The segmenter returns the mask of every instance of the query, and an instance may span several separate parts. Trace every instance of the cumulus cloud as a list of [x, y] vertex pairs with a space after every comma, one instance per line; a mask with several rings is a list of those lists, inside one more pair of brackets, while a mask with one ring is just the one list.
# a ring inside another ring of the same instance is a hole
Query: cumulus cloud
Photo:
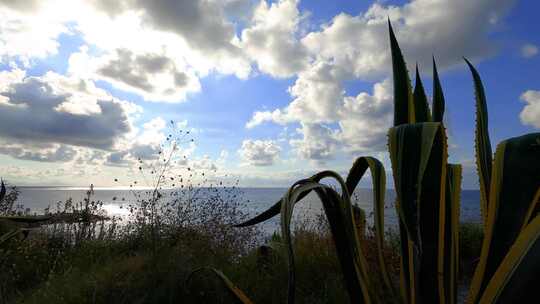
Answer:
[[11, 156], [17, 159], [47, 162], [67, 162], [72, 160], [77, 156], [77, 151], [73, 147], [65, 145], [57, 144], [34, 145], [28, 146], [29, 145], [12, 144], [5, 142], [0, 145], [0, 154], [3, 154]]
[[57, 22], [52, 22], [44, 16], [38, 16], [21, 13], [11, 9], [25, 10], [33, 7], [31, 1], [3, 1], [2, 4], [8, 3], [10, 8], [4, 10], [0, 5], [0, 55], [1, 61], [9, 61], [15, 59], [20, 60], [23, 64], [28, 65], [34, 58], [41, 59], [57, 53], [59, 45], [57, 39], [60, 34], [69, 32], [66, 26]]
[[322, 124], [301, 123], [302, 127], [296, 130], [302, 135], [302, 139], [293, 139], [289, 142], [296, 151], [299, 156], [304, 159], [313, 160], [323, 164], [325, 160], [333, 158], [335, 152], [340, 142], [336, 139], [337, 135], [336, 131]]
[[133, 111], [133, 106], [126, 102], [113, 98], [104, 91], [98, 88], [91, 82], [79, 79], [73, 79], [51, 72], [39, 77], [25, 77], [25, 73], [19, 70], [0, 72], [0, 136], [17, 141], [30, 142], [56, 143], [104, 149], [112, 149], [118, 139], [131, 132], [131, 124], [128, 118], [128, 114]]
[[254, 140], [248, 139], [243, 141], [239, 153], [243, 160], [248, 164], [254, 166], [269, 166], [273, 165], [278, 158], [281, 151], [281, 147], [273, 140]]
[[331, 60], [354, 76], [368, 79], [378, 75], [387, 74], [390, 58], [387, 33], [387, 17], [391, 19], [395, 30], [409, 63], [419, 62], [423, 66], [428, 66], [431, 55], [435, 53], [441, 67], [451, 66], [462, 62], [461, 57], [482, 58], [495, 52], [495, 45], [487, 39], [487, 34], [497, 25], [498, 21], [508, 10], [514, 1], [508, 0], [493, 2], [488, 0], [476, 1], [461, 0], [449, 1], [414, 0], [401, 6], [383, 5], [375, 2], [365, 13], [355, 16], [343, 13], [338, 15], [320, 31], [310, 33], [301, 40], [313, 54], [327, 60]]
[[354, 79], [373, 80], [389, 75], [390, 57], [386, 19], [390, 18], [409, 63], [420, 62], [421, 66], [431, 66], [431, 55], [436, 54], [439, 65], [444, 69], [462, 62], [461, 56], [479, 59], [493, 54], [497, 47], [487, 39], [488, 34], [494, 29], [512, 4], [512, 0], [500, 1], [495, 5], [490, 1], [444, 1], [414, 0], [401, 6], [385, 5], [376, 2], [366, 12], [353, 16], [343, 13], [336, 16], [319, 30], [309, 33], [302, 38], [301, 42], [310, 57], [309, 64], [297, 73], [297, 79], [289, 89], [292, 101], [285, 107], [268, 111], [256, 111], [246, 125], [249, 129], [265, 122], [272, 122], [283, 125], [300, 122], [300, 132], [304, 139], [296, 139], [290, 142], [302, 157], [318, 160], [331, 158], [338, 143], [351, 153], [383, 151], [386, 131], [391, 122], [391, 81], [385, 80], [373, 84], [373, 93], [364, 92], [354, 96], [347, 96], [343, 83]]
[[307, 66], [309, 58], [307, 55], [307, 51], [295, 36], [301, 17], [297, 6], [298, 0], [280, 0], [280, 1], [269, 5], [266, 1], [261, 1], [255, 10], [249, 27], [242, 32], [242, 41], [241, 45], [248, 55], [257, 63], [260, 70], [273, 76], [280, 77], [290, 77]]
[[88, 55], [87, 51], [84, 47], [81, 51], [70, 56], [70, 74], [82, 76], [92, 79], [103, 79], [124, 90], [137, 93], [149, 101], [182, 102], [189, 92], [196, 92], [200, 90], [200, 83], [193, 71], [181, 65], [165, 55], [152, 53], [136, 54], [127, 49], [117, 49], [110, 54], [99, 57], [92, 57]]
[[522, 57], [526, 58], [530, 58], [535, 56], [538, 54], [538, 50], [539, 51], [537, 46], [533, 44], [527, 43], [528, 44], [524, 44], [521, 49], [521, 53]]
[[540, 128], [540, 91], [528, 90], [521, 95], [520, 99], [526, 103], [525, 107], [523, 109], [520, 114], [520, 118], [522, 123], [526, 125], [530, 125], [537, 128]]

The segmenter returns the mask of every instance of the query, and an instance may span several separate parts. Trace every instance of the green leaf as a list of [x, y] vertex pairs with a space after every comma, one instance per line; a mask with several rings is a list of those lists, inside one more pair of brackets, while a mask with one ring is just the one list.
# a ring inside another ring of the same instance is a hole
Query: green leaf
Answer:
[[411, 85], [406, 64], [392, 27], [390, 21], [388, 22], [392, 60], [393, 74], [394, 96], [394, 126], [402, 124], [411, 123], [415, 123], [415, 113]]
[[529, 215], [532, 204], [537, 204], [534, 200], [540, 184], [540, 163], [538, 159], [540, 152], [540, 133], [533, 133], [505, 140], [498, 145], [495, 156], [490, 188], [488, 216], [485, 230], [485, 234], [479, 263], [474, 275], [469, 296], [470, 303], [476, 303], [483, 292], [489, 280], [494, 274], [512, 245], [516, 240], [523, 228], [523, 224]]
[[[295, 297], [295, 262], [292, 242], [290, 225], [294, 206], [300, 194], [309, 191], [315, 191], [322, 202], [329, 224], [349, 294], [352, 303], [369, 303], [371, 298], [371, 291], [367, 269], [367, 262], [361, 251], [359, 244], [359, 239], [356, 232], [352, 210], [352, 206], [346, 189], [341, 181], [343, 194], [341, 196], [327, 185], [321, 184], [308, 179], [296, 182], [282, 199], [281, 222], [282, 236], [287, 246], [289, 280], [288, 289], [288, 303], [294, 303]], [[333, 177], [328, 172], [328, 177]]]
[[444, 235], [442, 246], [439, 252], [444, 252], [438, 257], [442, 257], [445, 296], [449, 303], [457, 303], [457, 285], [459, 266], [459, 225], [462, 170], [461, 165], [453, 164], [447, 164], [446, 191], [444, 226], [445, 226]]
[[537, 302], [538, 290], [538, 275], [540, 272], [540, 265], [539, 261], [540, 253], [540, 216], [536, 216], [526, 227], [520, 234], [504, 258], [491, 279], [481, 297], [480, 303], [528, 303]]
[[0, 202], [2, 202], [6, 194], [6, 188], [4, 183], [2, 179], [0, 182]]
[[444, 113], [445, 109], [445, 101], [444, 96], [437, 69], [436, 63], [433, 57], [433, 107], [432, 111], [433, 111], [432, 117], [434, 122], [443, 122]]
[[429, 107], [427, 98], [421, 79], [417, 64], [416, 69], [416, 76], [414, 92], [414, 102], [415, 114], [416, 122], [427, 122], [431, 121], [431, 115], [429, 111]]
[[229, 291], [235, 298], [240, 304], [252, 304], [253, 302], [237, 287], [219, 270], [211, 267], [201, 267], [191, 272], [186, 280], [185, 285], [191, 280], [194, 275], [200, 272], [204, 271], [208, 271], [215, 275], [222, 281]]
[[397, 197], [396, 209], [402, 223], [401, 230], [407, 235], [402, 237], [402, 254], [408, 258], [402, 259], [403, 267], [409, 271], [401, 277], [408, 282], [402, 283], [403, 288], [409, 288], [410, 303], [416, 302], [420, 297], [422, 301], [433, 302], [439, 302], [444, 296], [444, 285], [439, 274], [444, 272], [443, 265], [442, 244], [444, 237], [445, 200], [446, 174], [446, 162], [447, 148], [445, 131], [440, 123], [427, 122], [397, 126], [389, 130], [389, 148], [394, 176], [394, 180]]
[[349, 193], [352, 193], [369, 167], [372, 178], [373, 196], [374, 207], [373, 205], [375, 220], [375, 233], [377, 249], [377, 257], [382, 277], [387, 289], [393, 294], [395, 293], [386, 264], [383, 253], [384, 245], [384, 209], [386, 186], [386, 176], [383, 164], [375, 158], [371, 157], [359, 157], [354, 163], [347, 176], [346, 183]]
[[5, 233], [0, 236], [0, 246], [2, 245], [9, 240], [14, 237], [18, 235], [22, 231], [19, 229], [15, 229], [10, 231], [6, 233]]
[[480, 76], [472, 64], [466, 59], [465, 60], [471, 71], [473, 77], [475, 90], [476, 117], [475, 138], [475, 144], [476, 162], [479, 179], [481, 198], [481, 202], [480, 203], [483, 222], [485, 227], [487, 220], [487, 215], [489, 211], [490, 190], [492, 166], [492, 151], [489, 134], [488, 125], [488, 115], [485, 92]]

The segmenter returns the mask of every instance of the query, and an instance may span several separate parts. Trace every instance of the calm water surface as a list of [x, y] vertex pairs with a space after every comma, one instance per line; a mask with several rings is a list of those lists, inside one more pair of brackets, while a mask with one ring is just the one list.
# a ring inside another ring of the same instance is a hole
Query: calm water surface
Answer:
[[[21, 187], [18, 204], [23, 204], [25, 208], [30, 208], [32, 212], [41, 213], [49, 206], [52, 211], [57, 203], [72, 198], [74, 202], [82, 201], [86, 194], [87, 189], [63, 187]], [[245, 203], [246, 211], [249, 215], [255, 215], [265, 210], [281, 198], [287, 189], [283, 188], [238, 188], [237, 193], [239, 198]], [[99, 188], [94, 191], [93, 200], [98, 200], [104, 202], [104, 209], [111, 215], [127, 215], [127, 210], [119, 207], [135, 201], [137, 194], [144, 196], [145, 190], [129, 190], [109, 188]], [[478, 190], [463, 190], [461, 196], [461, 204], [460, 221], [465, 222], [480, 222], [479, 202], [480, 194]], [[322, 207], [315, 194], [310, 194], [299, 203], [295, 209], [295, 214], [313, 216], [322, 212]], [[372, 207], [372, 194], [370, 189], [357, 189], [355, 193], [356, 201], [366, 212], [369, 221], [373, 222]], [[387, 227], [396, 227], [397, 220], [393, 202], [395, 198], [394, 190], [387, 190], [386, 197], [385, 222]], [[272, 231], [278, 227], [279, 216], [262, 225], [264, 230]]]

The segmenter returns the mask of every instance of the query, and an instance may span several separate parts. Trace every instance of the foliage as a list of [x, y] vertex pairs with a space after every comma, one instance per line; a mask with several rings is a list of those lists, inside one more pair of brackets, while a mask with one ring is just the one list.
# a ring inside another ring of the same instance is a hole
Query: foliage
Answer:
[[[315, 192], [323, 204], [351, 302], [356, 303], [400, 302], [405, 303], [456, 303], [460, 248], [459, 218], [461, 185], [461, 165], [447, 163], [448, 147], [444, 122], [445, 100], [434, 59], [433, 76], [434, 81], [432, 109], [430, 113], [426, 95], [417, 69], [415, 90], [411, 86], [406, 64], [393, 31], [389, 22], [394, 85], [394, 127], [389, 129], [388, 144], [396, 192], [396, 210], [399, 218], [400, 254], [399, 297], [389, 273], [381, 245], [384, 241], [384, 195], [385, 191], [384, 168], [379, 161], [371, 157], [360, 157], [353, 165], [345, 181], [334, 171], [324, 171], [294, 183], [280, 201], [266, 211], [238, 226], [251, 226], [281, 213], [281, 231], [287, 250], [289, 278], [288, 303], [294, 303], [296, 283], [294, 249], [291, 236], [290, 223], [294, 205], [310, 192]], [[476, 156], [481, 188], [481, 205], [484, 229], [483, 245], [468, 297], [468, 303], [503, 303], [517, 299], [524, 301], [534, 293], [535, 278], [540, 271], [540, 217], [538, 213], [540, 209], [540, 133], [534, 133], [506, 140], [499, 144], [492, 164], [491, 146], [488, 131], [486, 98], [479, 74], [467, 60], [473, 75], [476, 94]], [[361, 244], [352, 210], [351, 195], [368, 167], [371, 171], [374, 196], [375, 224], [374, 228], [382, 285], [369, 273], [373, 273]], [[319, 181], [324, 178], [334, 179], [340, 187], [339, 192]]]

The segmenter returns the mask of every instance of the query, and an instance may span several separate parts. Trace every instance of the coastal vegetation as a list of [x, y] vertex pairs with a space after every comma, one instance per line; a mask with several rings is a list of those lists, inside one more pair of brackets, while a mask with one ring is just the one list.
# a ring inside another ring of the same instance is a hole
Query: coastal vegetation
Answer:
[[[102, 202], [92, 200], [93, 188], [80, 203], [67, 202], [48, 214], [34, 217], [16, 208], [17, 189], [12, 189], [8, 194], [3, 181], [0, 194], [0, 303], [354, 303], [455, 303], [463, 301], [465, 290], [468, 303], [493, 303], [524, 302], [534, 291], [539, 268], [540, 238], [540, 133], [534, 133], [505, 140], [499, 144], [493, 157], [489, 135], [487, 103], [480, 76], [470, 62], [466, 61], [472, 73], [476, 97], [476, 119], [475, 148], [481, 194], [482, 224], [460, 223], [461, 165], [448, 163], [448, 147], [444, 123], [445, 99], [434, 61], [433, 76], [433, 99], [430, 107], [417, 69], [414, 90], [411, 85], [406, 64], [392, 29], [389, 25], [394, 87], [394, 126], [388, 131], [388, 147], [397, 197], [395, 205], [399, 220], [398, 231], [387, 229], [384, 224], [386, 177], [384, 164], [369, 155], [357, 158], [345, 179], [334, 171], [323, 171], [293, 184], [280, 200], [268, 210], [248, 220], [239, 190], [233, 185], [195, 183], [191, 171], [189, 176], [169, 175], [176, 144], [166, 146], [149, 174], [151, 189], [138, 194], [130, 207], [128, 220], [105, 217]], [[352, 196], [358, 184], [368, 170], [371, 176], [374, 210], [372, 227], [366, 227], [366, 216], [354, 203]], [[315, 193], [323, 204], [324, 214], [317, 218], [305, 218], [293, 223], [294, 205], [311, 192]], [[281, 219], [281, 232], [270, 236], [263, 234], [255, 225], [278, 215]], [[321, 182], [330, 179], [338, 188]], [[470, 288], [461, 286], [470, 281]], [[173, 190], [165, 191], [169, 183]]]

